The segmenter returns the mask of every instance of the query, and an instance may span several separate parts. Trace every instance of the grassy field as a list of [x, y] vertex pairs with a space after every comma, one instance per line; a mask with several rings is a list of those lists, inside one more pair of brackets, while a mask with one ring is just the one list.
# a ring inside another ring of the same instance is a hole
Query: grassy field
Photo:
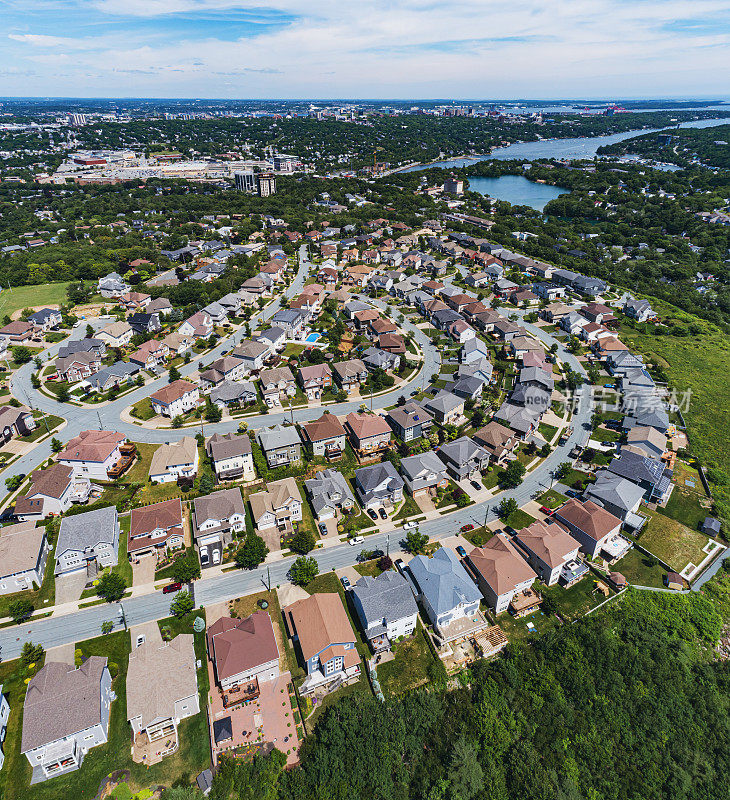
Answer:
[[144, 398], [133, 405], [130, 413], [135, 418], [144, 421], [149, 420], [156, 416], [151, 404], [149, 398]]
[[[660, 513], [685, 525], [694, 530], [698, 530], [705, 518], [711, 514], [710, 507], [710, 501], [703, 495], [683, 486], [675, 485], [669, 500], [664, 508], [657, 509]], [[703, 501], [706, 505], [702, 505]]]
[[[546, 588], [540, 587], [538, 591], [545, 597], [551, 597], [554, 601], [560, 615], [565, 621], [573, 621], [601, 603], [607, 598], [601, 593], [596, 591], [596, 576], [590, 573], [568, 589], [558, 585]], [[612, 589], [610, 595], [612, 597], [615, 593]]]
[[640, 544], [656, 556], [664, 561], [676, 571], [681, 571], [690, 562], [698, 565], [706, 556], [702, 549], [707, 543], [708, 537], [662, 514], [645, 509], [641, 512], [650, 517], [638, 540]]
[[436, 661], [426, 639], [426, 633], [419, 620], [417, 629], [413, 636], [394, 645], [395, 659], [378, 666], [377, 671], [379, 681], [384, 694], [388, 696], [398, 695], [427, 683], [429, 679], [429, 672], [432, 666]]
[[617, 564], [615, 569], [625, 577], [630, 584], [659, 588], [664, 586], [663, 579], [666, 571], [657, 563], [652, 561], [646, 556], [635, 548], [632, 548]]
[[0, 293], [0, 316], [10, 315], [17, 310], [32, 307], [50, 305], [61, 305], [67, 301], [66, 290], [70, 282], [56, 283], [37, 285], [14, 287], [5, 290]]
[[518, 531], [523, 528], [535, 522], [535, 518], [526, 512], [520, 509], [518, 509], [510, 514], [510, 515], [503, 520], [504, 524], [509, 526]]

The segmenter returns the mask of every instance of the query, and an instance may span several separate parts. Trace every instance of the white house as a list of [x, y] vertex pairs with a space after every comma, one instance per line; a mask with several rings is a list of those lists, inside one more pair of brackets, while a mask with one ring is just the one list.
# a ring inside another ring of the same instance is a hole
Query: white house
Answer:
[[196, 408], [200, 400], [199, 389], [196, 385], [186, 380], [179, 379], [163, 387], [149, 397], [154, 413], [173, 418]]
[[153, 454], [149, 471], [150, 480], [154, 483], [174, 482], [180, 478], [187, 479], [193, 479], [197, 473], [199, 461], [197, 443], [194, 438], [187, 436], [176, 442], [163, 444]]
[[69, 466], [73, 469], [75, 475], [82, 475], [94, 480], [109, 480], [108, 471], [122, 459], [120, 447], [127, 442], [127, 437], [123, 434], [114, 431], [100, 430], [88, 430], [81, 433], [69, 441], [64, 449], [58, 455], [58, 462]]
[[116, 507], [109, 506], [62, 519], [55, 551], [56, 564], [55, 575], [74, 573], [85, 571], [89, 575], [94, 575], [98, 569], [116, 565], [118, 561], [118, 551], [120, 528]]
[[257, 684], [273, 680], [279, 677], [279, 652], [271, 618], [266, 611], [260, 610], [245, 619], [237, 619], [222, 617], [208, 628], [207, 635], [209, 656], [214, 665], [218, 684], [225, 691], [248, 685], [253, 682]]
[[0, 531], [0, 595], [9, 594], [41, 586], [48, 554], [50, 549], [44, 527], [36, 527], [35, 521], [29, 521], [3, 527]]

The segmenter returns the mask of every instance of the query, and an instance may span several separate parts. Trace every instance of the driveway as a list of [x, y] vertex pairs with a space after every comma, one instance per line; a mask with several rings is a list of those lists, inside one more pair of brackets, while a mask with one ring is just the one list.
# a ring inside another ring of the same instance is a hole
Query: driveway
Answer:
[[54, 662], [58, 662], [71, 665], [74, 664], [75, 652], [75, 643], [69, 643], [48, 649], [46, 656], [46, 663]]
[[133, 582], [132, 586], [139, 586], [147, 584], [154, 583], [155, 575], [155, 569], [157, 561], [155, 554], [148, 554], [138, 559], [138, 563], [132, 562]]
[[67, 575], [63, 575], [56, 578], [55, 585], [56, 589], [55, 596], [55, 605], [58, 606], [67, 603], [75, 602], [79, 600], [87, 582], [87, 576], [85, 571]]
[[422, 493], [413, 498], [421, 511], [427, 515], [435, 510], [432, 498], [428, 493]]

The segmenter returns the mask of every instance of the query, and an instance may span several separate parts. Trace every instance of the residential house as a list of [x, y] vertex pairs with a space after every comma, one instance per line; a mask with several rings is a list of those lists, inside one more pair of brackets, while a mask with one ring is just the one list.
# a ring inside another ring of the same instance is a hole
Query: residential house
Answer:
[[192, 481], [197, 473], [199, 462], [197, 443], [193, 437], [185, 436], [181, 440], [160, 445], [153, 454], [149, 471], [149, 478], [154, 483], [172, 482], [182, 480]]
[[435, 452], [444, 464], [449, 474], [457, 481], [477, 476], [488, 466], [490, 455], [488, 451], [467, 436], [463, 436], [453, 441], [444, 443]]
[[97, 332], [96, 336], [103, 341], [106, 346], [112, 348], [123, 348], [129, 344], [134, 333], [130, 324], [125, 321], [117, 321], [109, 324]]
[[119, 297], [119, 304], [123, 306], [128, 311], [142, 311], [146, 309], [151, 302], [151, 296], [148, 294], [137, 292], [127, 292]]
[[116, 565], [118, 561], [118, 551], [120, 526], [116, 507], [110, 506], [62, 518], [55, 550], [55, 576], [82, 572], [93, 578], [99, 569]]
[[168, 349], [170, 355], [174, 357], [177, 356], [184, 356], [191, 352], [195, 341], [193, 337], [175, 331], [164, 337], [161, 341]]
[[352, 448], [361, 456], [373, 455], [389, 448], [392, 434], [391, 428], [384, 418], [377, 414], [357, 412], [352, 412], [347, 415], [344, 425]]
[[305, 481], [304, 485], [316, 517], [320, 521], [337, 518], [342, 513], [352, 513], [356, 507], [355, 498], [347, 480], [341, 472], [331, 469], [325, 469], [316, 472], [314, 478]]
[[575, 312], [572, 306], [562, 303], [552, 303], [539, 311], [539, 316], [543, 319], [551, 323], [556, 324], [560, 323], [562, 319]]
[[190, 336], [196, 339], [204, 339], [209, 337], [213, 333], [214, 327], [213, 321], [209, 315], [202, 311], [198, 311], [180, 325], [177, 332], [183, 335]]
[[223, 692], [234, 692], [234, 697], [241, 693], [241, 699], [255, 699], [260, 690], [259, 684], [277, 679], [280, 675], [279, 660], [280, 655], [271, 618], [267, 611], [259, 610], [250, 616], [240, 619], [223, 616], [211, 625], [207, 631], [208, 654], [214, 666], [216, 681]]
[[159, 389], [149, 398], [154, 412], [173, 419], [195, 409], [200, 401], [199, 389], [195, 384], [183, 379], [178, 379]]
[[117, 698], [111, 687], [112, 681], [105, 657], [89, 656], [80, 667], [58, 662], [48, 662], [29, 680], [24, 702], [20, 752], [27, 757], [32, 769], [31, 783], [38, 783], [79, 769], [89, 750], [108, 741], [111, 702]]
[[454, 376], [458, 380], [469, 377], [477, 378], [483, 385], [487, 385], [493, 382], [493, 366], [490, 361], [485, 358], [480, 358], [459, 366]]
[[211, 363], [207, 369], [200, 372], [200, 380], [201, 388], [205, 391], [217, 386], [225, 381], [232, 382], [238, 381], [246, 375], [247, 371], [245, 362], [233, 355], [228, 355], [217, 359]]
[[386, 371], [397, 371], [400, 365], [401, 357], [398, 355], [375, 347], [371, 347], [363, 353], [362, 360], [368, 370], [382, 369]]
[[4, 406], [0, 406], [0, 440], [3, 445], [15, 436], [26, 436], [36, 429], [37, 425], [36, 421], [31, 410], [25, 406], [21, 405], [17, 407], [8, 405]]
[[349, 394], [358, 389], [360, 385], [366, 381], [368, 376], [368, 371], [366, 366], [361, 359], [352, 359], [331, 364], [335, 381], [340, 388]]
[[396, 571], [386, 571], [376, 577], [366, 576], [359, 579], [353, 586], [350, 592], [350, 596], [366, 638], [375, 654], [390, 649], [392, 644], [412, 635], [416, 629], [418, 614], [418, 607], [407, 579]]
[[182, 504], [180, 497], [132, 509], [130, 513], [130, 528], [127, 545], [128, 559], [137, 563], [142, 557], [152, 555], [158, 560], [167, 554], [184, 546], [184, 528]]
[[85, 379], [81, 385], [91, 391], [96, 391], [100, 393], [108, 391], [113, 387], [128, 384], [131, 382], [132, 377], [140, 372], [140, 365], [130, 362], [118, 361], [110, 366], [102, 369], [93, 375]]
[[238, 407], [257, 402], [258, 396], [256, 386], [252, 381], [243, 381], [235, 382], [223, 381], [211, 389], [208, 396], [211, 402], [218, 406], [222, 410], [229, 407]]
[[212, 462], [218, 480], [223, 481], [241, 479], [245, 481], [255, 480], [256, 476], [250, 439], [247, 434], [237, 435], [233, 432], [225, 434], [214, 433], [206, 442], [206, 452]]
[[673, 489], [672, 476], [672, 470], [667, 467], [665, 463], [638, 453], [622, 450], [621, 454], [612, 460], [608, 467], [609, 471], [634, 483], [643, 489], [646, 501], [662, 504], [668, 500]]
[[253, 521], [258, 531], [274, 531], [286, 535], [291, 533], [293, 529], [292, 522], [298, 522], [302, 520], [302, 497], [297, 483], [294, 478], [286, 478], [278, 481], [269, 482], [265, 491], [257, 492], [249, 496]]
[[223, 551], [233, 543], [234, 536], [245, 530], [245, 505], [239, 488], [231, 488], [218, 491], [195, 499], [192, 517], [193, 537], [200, 556], [200, 560], [202, 568], [209, 568], [222, 562]]
[[280, 351], [286, 347], [286, 331], [282, 328], [276, 326], [272, 326], [264, 331], [256, 337], [256, 341], [266, 345], [272, 354]]
[[427, 435], [433, 424], [433, 417], [418, 403], [414, 401], [407, 401], [403, 406], [399, 406], [387, 412], [385, 419], [398, 437], [405, 443]]
[[72, 468], [75, 476], [80, 475], [95, 480], [109, 481], [109, 471], [122, 459], [121, 449], [127, 442], [126, 435], [113, 431], [99, 430], [87, 430], [82, 432], [67, 443], [65, 447], [57, 456], [58, 462]]
[[460, 362], [468, 364], [481, 359], [489, 360], [491, 355], [489, 347], [480, 339], [473, 337], [463, 343], [460, 349]]
[[590, 559], [602, 554], [611, 560], [625, 553], [632, 544], [619, 535], [622, 521], [605, 509], [588, 500], [582, 501], [572, 498], [554, 512], [553, 519], [567, 527], [571, 534], [580, 544], [580, 548]]
[[67, 381], [69, 383], [76, 383], [90, 377], [99, 371], [102, 365], [100, 357], [94, 353], [80, 352], [63, 358], [56, 359], [56, 373], [58, 379]]
[[348, 680], [360, 676], [360, 657], [356, 648], [356, 639], [339, 594], [335, 593], [317, 593], [298, 601], [282, 609], [292, 641], [297, 643], [302, 658], [306, 666], [307, 675], [299, 691], [306, 695], [318, 687], [335, 687]]
[[155, 749], [155, 758], [163, 758], [179, 749], [179, 722], [201, 712], [200, 708], [193, 634], [182, 633], [167, 642], [152, 640], [143, 642], [133, 649], [129, 656], [126, 680], [126, 694], [127, 716], [133, 733], [132, 744], [133, 751], [138, 748], [143, 752], [151, 746]]
[[20, 320], [16, 320], [9, 323], [0, 329], [0, 334], [9, 344], [20, 344], [26, 342], [33, 336], [35, 329], [31, 323]]
[[[15, 516], [22, 521], [33, 519], [40, 519], [52, 515], [59, 516], [70, 508], [71, 504], [76, 497], [76, 488], [72, 467], [60, 464], [53, 464], [45, 470], [37, 470], [31, 473], [31, 485], [26, 494], [16, 498], [14, 510]], [[90, 489], [90, 482], [86, 478], [86, 498]]]
[[70, 340], [65, 344], [60, 346], [57, 354], [60, 359], [76, 353], [81, 352], [93, 353], [101, 357], [105, 356], [107, 349], [106, 344], [100, 339], [96, 338]]
[[256, 433], [256, 438], [266, 458], [269, 468], [273, 469], [277, 467], [301, 463], [301, 440], [295, 426], [276, 425], [261, 429]]
[[145, 342], [133, 353], [129, 357], [130, 362], [139, 364], [142, 369], [153, 370], [157, 367], [163, 364], [170, 353], [169, 349], [164, 342], [152, 339]]
[[504, 423], [516, 433], [518, 437], [524, 440], [537, 430], [542, 411], [533, 406], [514, 403], [506, 400], [494, 414], [494, 419]]
[[32, 324], [35, 330], [44, 332], [58, 328], [62, 322], [62, 315], [61, 311], [56, 309], [45, 308], [35, 312], [29, 316], [27, 321]]
[[626, 451], [635, 452], [653, 459], [658, 460], [662, 459], [667, 449], [667, 436], [656, 428], [636, 425], [626, 433], [626, 444], [621, 447], [621, 453]]
[[321, 400], [322, 394], [332, 388], [332, 372], [330, 368], [327, 364], [315, 364], [302, 367], [298, 370], [297, 378], [307, 396], [307, 400]]
[[146, 313], [155, 314], [159, 317], [163, 317], [172, 313], [173, 307], [169, 299], [164, 297], [159, 297], [149, 302], [146, 306]]
[[493, 463], [497, 465], [503, 465], [512, 455], [518, 440], [513, 431], [493, 420], [473, 435], [473, 440], [487, 451]]
[[363, 467], [355, 471], [355, 487], [358, 498], [362, 506], [366, 509], [383, 507], [388, 508], [394, 506], [402, 501], [404, 482], [390, 462], [384, 462]]
[[98, 279], [98, 290], [102, 297], [107, 298], [119, 298], [130, 290], [129, 286], [118, 273], [113, 272], [108, 275]]
[[576, 311], [572, 311], [561, 318], [559, 323], [559, 327], [570, 335], [579, 335], [584, 327], [586, 327], [589, 323], [588, 319]]
[[[557, 583], [562, 576], [575, 574], [572, 567], [572, 562], [577, 562], [580, 543], [567, 532], [564, 527], [549, 520], [543, 522], [538, 520], [517, 532], [515, 539], [526, 553], [528, 562], [545, 585], [551, 586]], [[587, 567], [578, 574], [586, 575]], [[564, 577], [564, 583], [572, 582]]]
[[311, 449], [313, 455], [328, 458], [340, 458], [345, 450], [346, 438], [346, 431], [342, 424], [335, 415], [326, 412], [318, 419], [302, 425], [302, 431], [305, 442]]
[[634, 529], [641, 527], [646, 518], [638, 514], [638, 510], [644, 498], [644, 488], [633, 482], [602, 468], [596, 474], [596, 481], [585, 488], [585, 498], [602, 507]]
[[657, 315], [653, 310], [647, 300], [639, 299], [635, 299], [629, 295], [625, 300], [622, 309], [625, 314], [635, 320], [642, 323], [652, 320], [657, 319]]
[[284, 330], [289, 339], [294, 339], [302, 333], [308, 315], [301, 309], [280, 309], [270, 319], [271, 324]]
[[426, 494], [435, 496], [438, 488], [446, 488], [449, 484], [449, 479], [443, 463], [432, 450], [427, 452], [403, 458], [401, 462], [400, 469], [409, 492], [415, 497]]
[[127, 321], [135, 334], [153, 334], [160, 330], [161, 326], [159, 320], [159, 316], [156, 314], [143, 313], [137, 312], [129, 316]]
[[245, 371], [249, 373], [261, 370], [267, 358], [271, 355], [272, 351], [267, 343], [260, 341], [253, 341], [247, 340], [242, 342], [231, 351], [230, 355], [242, 361], [244, 366]]
[[466, 560], [475, 578], [478, 587], [487, 604], [494, 613], [499, 614], [511, 608], [513, 615], [521, 616], [537, 609], [542, 598], [530, 589], [537, 575], [527, 562], [519, 554], [512, 542], [504, 534], [496, 534], [484, 546], [473, 549], [468, 555]]
[[291, 371], [287, 366], [270, 369], [264, 369], [260, 371], [260, 386], [263, 397], [268, 407], [281, 406], [283, 400], [294, 397], [296, 393], [296, 383], [293, 375]]
[[440, 390], [433, 399], [427, 400], [424, 405], [427, 410], [431, 413], [436, 421], [441, 425], [456, 424], [464, 417], [464, 399], [447, 391]]
[[[47, 539], [45, 527], [37, 527], [35, 521], [27, 521], [0, 528], [0, 596], [40, 587], [43, 582], [48, 553], [51, 549]], [[2, 700], [0, 696], [0, 726], [2, 726]], [[3, 737], [0, 731], [0, 743]]]
[[202, 310], [203, 313], [208, 315], [212, 321], [214, 325], [223, 325], [227, 320], [227, 315], [228, 313], [226, 308], [217, 302], [212, 302], [204, 307]]
[[488, 625], [478, 609], [482, 596], [457, 556], [450, 548], [442, 547], [436, 551], [432, 557], [418, 555], [408, 563], [408, 570], [414, 582], [417, 598], [439, 637], [444, 641], [450, 641], [471, 635], [479, 629]]

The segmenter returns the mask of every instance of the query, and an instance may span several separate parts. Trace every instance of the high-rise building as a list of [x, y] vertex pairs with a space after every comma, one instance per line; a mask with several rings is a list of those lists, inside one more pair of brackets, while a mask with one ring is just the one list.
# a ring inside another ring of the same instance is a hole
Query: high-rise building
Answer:
[[275, 154], [273, 160], [275, 171], [290, 173], [294, 171], [294, 166], [297, 160], [295, 156], [282, 154]]
[[458, 195], [462, 195], [464, 191], [464, 184], [462, 180], [453, 175], [451, 175], [448, 179], [444, 181], [443, 188], [443, 192], [447, 194]]
[[73, 126], [81, 126], [86, 124], [87, 120], [86, 115], [78, 113], [70, 113], [67, 115], [68, 123]]
[[257, 175], [258, 185], [258, 192], [259, 196], [264, 197], [272, 195], [276, 193], [276, 179], [274, 174], [269, 172], [262, 172]]
[[234, 173], [235, 186], [237, 190], [241, 191], [254, 193], [256, 190], [256, 181], [254, 172], [251, 170], [246, 170], [244, 171], [239, 171]]

